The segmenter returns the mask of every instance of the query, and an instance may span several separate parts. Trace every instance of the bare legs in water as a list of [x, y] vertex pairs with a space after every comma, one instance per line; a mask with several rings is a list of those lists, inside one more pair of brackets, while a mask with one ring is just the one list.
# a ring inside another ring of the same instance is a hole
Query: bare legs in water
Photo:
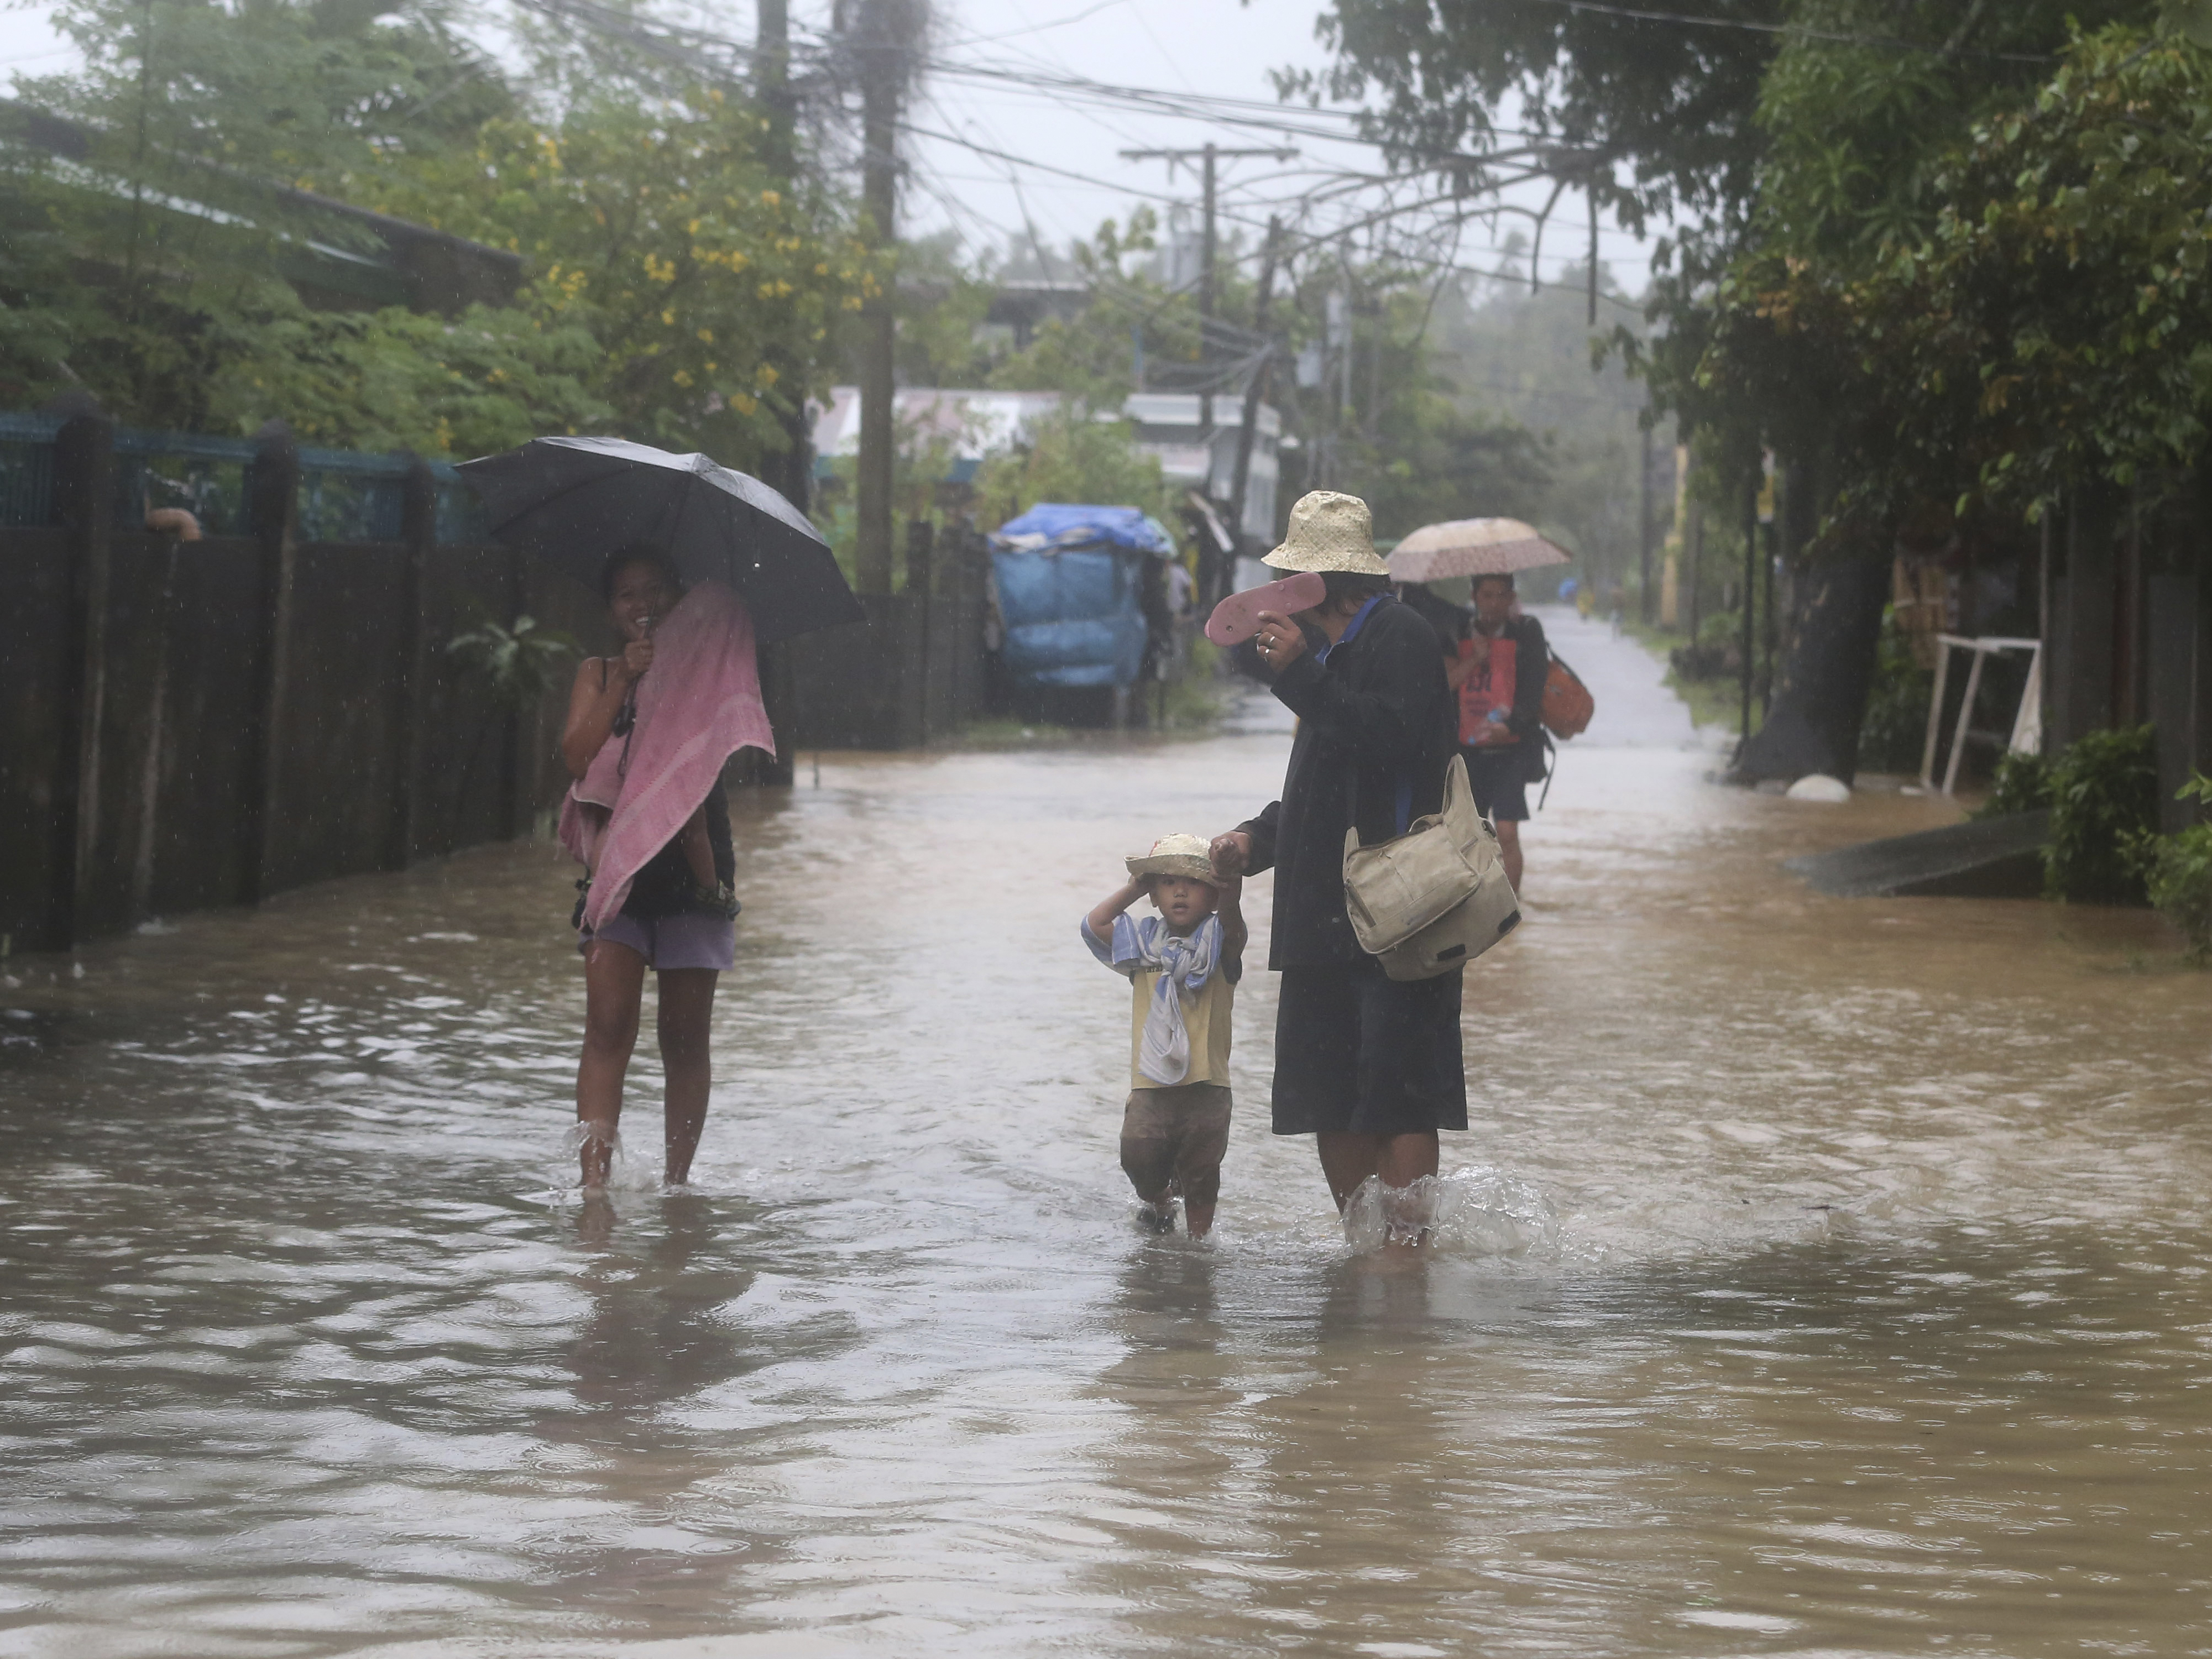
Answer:
[[[586, 952], [586, 1025], [577, 1082], [577, 1119], [586, 1133], [579, 1154], [585, 1188], [601, 1188], [606, 1181], [622, 1106], [626, 1071], [638, 1035], [646, 963], [642, 955], [625, 945], [596, 939]], [[665, 1078], [664, 1182], [673, 1187], [685, 1184], [703, 1127], [711, 1082], [710, 1018], [718, 974], [706, 968], [659, 970], [657, 1032]]]
[[1436, 1131], [1395, 1134], [1367, 1134], [1343, 1132], [1322, 1132], [1316, 1138], [1322, 1166], [1339, 1212], [1342, 1214], [1353, 1194], [1370, 1176], [1377, 1177], [1383, 1187], [1384, 1213], [1390, 1227], [1389, 1246], [1393, 1249], [1417, 1248], [1429, 1242], [1431, 1199], [1408, 1191], [1417, 1181], [1438, 1174], [1440, 1143]]
[[1336, 1206], [1341, 1213], [1352, 1194], [1370, 1176], [1379, 1176], [1385, 1187], [1405, 1188], [1423, 1176], [1434, 1176], [1439, 1169], [1439, 1144], [1437, 1131], [1396, 1134], [1370, 1134], [1345, 1132], [1322, 1132], [1317, 1135], [1319, 1157]]

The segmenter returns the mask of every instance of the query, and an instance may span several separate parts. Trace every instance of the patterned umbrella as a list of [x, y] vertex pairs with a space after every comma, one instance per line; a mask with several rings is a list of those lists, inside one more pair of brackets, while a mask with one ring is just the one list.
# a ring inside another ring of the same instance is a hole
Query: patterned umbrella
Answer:
[[1572, 556], [1524, 522], [1503, 517], [1449, 521], [1424, 526], [1401, 540], [1388, 559], [1392, 578], [1399, 582], [1426, 582], [1457, 577], [1509, 574], [1528, 568], [1571, 562]]

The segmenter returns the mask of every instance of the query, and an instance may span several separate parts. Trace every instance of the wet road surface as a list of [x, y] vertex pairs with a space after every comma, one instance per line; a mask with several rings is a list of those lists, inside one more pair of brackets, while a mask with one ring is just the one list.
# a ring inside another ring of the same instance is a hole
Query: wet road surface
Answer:
[[[2171, 943], [2148, 916], [1991, 902], [1826, 900], [1778, 872], [1781, 855], [1942, 821], [1948, 807], [1879, 795], [1828, 808], [1729, 792], [1646, 659], [1589, 625], [1547, 618], [1601, 703], [1529, 835], [1529, 925], [1468, 973], [1471, 1133], [1446, 1139], [1457, 1196], [1445, 1250], [1414, 1263], [1347, 1245], [1304, 1144], [1266, 1133], [1273, 978], [1255, 967], [1237, 1006], [1237, 1118], [1213, 1243], [1140, 1238], [1114, 1151], [1127, 1064], [1127, 990], [1077, 945], [1075, 919], [1158, 833], [1224, 829], [1273, 795], [1288, 733], [1267, 702], [1200, 743], [1099, 742], [1030, 753], [823, 757], [820, 787], [737, 803], [744, 920], [716, 1020], [720, 1079], [693, 1192], [659, 1195], [641, 1157], [606, 1209], [576, 1206], [562, 1146], [582, 1000], [558, 854], [517, 845], [179, 923], [65, 963], [13, 963], [0, 1016], [0, 1656], [945, 1654], [2177, 1655], [2212, 1651], [2212, 1522], [2206, 1516], [2212, 981], [2166, 968]], [[657, 1143], [656, 1066], [640, 1061], [626, 1129], [641, 1149]]]

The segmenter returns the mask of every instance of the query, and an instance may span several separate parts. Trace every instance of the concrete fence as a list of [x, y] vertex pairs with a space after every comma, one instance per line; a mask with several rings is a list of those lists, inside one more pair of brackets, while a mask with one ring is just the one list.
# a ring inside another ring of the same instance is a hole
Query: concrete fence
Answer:
[[[0, 610], [0, 953], [66, 948], [187, 909], [246, 902], [320, 879], [385, 869], [532, 830], [567, 787], [558, 750], [565, 684], [529, 711], [505, 708], [447, 644], [477, 622], [529, 615], [601, 652], [614, 641], [596, 595], [471, 531], [470, 498], [450, 469], [413, 459], [302, 450], [278, 429], [250, 442], [126, 433], [92, 415], [0, 429], [0, 560], [10, 595]], [[972, 717], [981, 700], [981, 556], [935, 562], [923, 526], [904, 593], [868, 600], [867, 623], [763, 652], [763, 680], [784, 755], [774, 767], [742, 757], [732, 782], [786, 782], [795, 749], [920, 744]], [[150, 478], [193, 503], [213, 533], [192, 543], [143, 530]]]

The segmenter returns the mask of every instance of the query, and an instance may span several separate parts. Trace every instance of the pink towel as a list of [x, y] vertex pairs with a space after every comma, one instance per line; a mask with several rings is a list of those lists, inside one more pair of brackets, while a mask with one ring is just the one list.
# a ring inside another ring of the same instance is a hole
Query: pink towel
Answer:
[[729, 755], [747, 745], [775, 754], [775, 742], [762, 701], [752, 624], [744, 605], [730, 588], [708, 580], [696, 584], [653, 632], [654, 665], [637, 683], [635, 726], [627, 738], [611, 736], [564, 801], [558, 832], [562, 844], [593, 872], [582, 922], [591, 928], [619, 912], [638, 872], [675, 836], [707, 798]]

